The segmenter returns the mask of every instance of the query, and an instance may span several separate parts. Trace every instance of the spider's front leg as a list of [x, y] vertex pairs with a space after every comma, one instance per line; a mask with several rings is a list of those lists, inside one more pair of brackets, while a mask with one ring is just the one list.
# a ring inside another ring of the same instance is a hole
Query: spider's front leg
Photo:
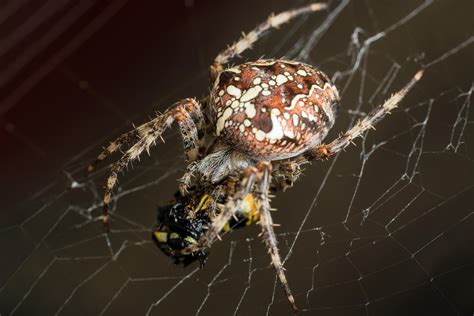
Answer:
[[233, 196], [229, 198], [224, 208], [212, 223], [212, 225], [200, 240], [196, 243], [180, 251], [181, 254], [189, 254], [194, 253], [204, 248], [209, 248], [213, 243], [218, 238], [224, 227], [240, 209], [245, 197], [249, 194], [253, 194], [256, 200], [260, 219], [259, 223], [262, 229], [262, 236], [270, 254], [272, 263], [276, 271], [280, 281], [290, 303], [295, 311], [298, 310], [294, 297], [288, 284], [277, 245], [277, 241], [275, 233], [273, 229], [274, 224], [270, 213], [269, 192], [271, 180], [272, 166], [270, 162], [266, 161], [260, 161], [254, 166], [248, 167], [242, 171], [243, 176], [240, 184], [240, 188], [236, 190]]
[[[151, 132], [159, 119], [161, 115], [159, 115], [155, 118], [137, 127], [132, 130], [121, 135], [110, 143], [108, 146], [103, 149], [92, 163], [90, 163], [86, 170], [86, 176], [92, 173], [96, 168], [98, 164], [104, 160], [110, 155], [120, 150], [124, 146], [131, 146]], [[203, 114], [199, 103], [193, 99], [185, 99], [175, 104], [168, 109], [170, 112], [173, 108], [177, 109], [182, 108], [183, 102], [187, 104], [186, 111], [190, 116], [195, 124], [196, 128], [199, 130], [203, 129], [205, 124], [205, 117]], [[188, 149], [184, 148], [188, 161], [194, 161], [196, 158], [196, 151], [193, 146], [188, 145]], [[189, 139], [193, 136], [186, 136], [193, 132], [190, 128], [183, 126], [183, 132], [182, 130], [183, 139]]]
[[[143, 151], [148, 149], [155, 143], [157, 138], [161, 136], [164, 131], [171, 126], [173, 122], [177, 123], [179, 127], [183, 141], [186, 155], [189, 161], [197, 159], [199, 150], [198, 141], [199, 139], [197, 126], [202, 126], [203, 116], [201, 112], [199, 103], [193, 99], [189, 98], [177, 102], [169, 108], [162, 114], [150, 121], [140, 126], [134, 130], [119, 137], [120, 142], [115, 141], [99, 155], [96, 162], [104, 159], [108, 154], [113, 152], [126, 142], [133, 135], [133, 139], [138, 139], [111, 168], [110, 174], [107, 180], [105, 193], [103, 199], [103, 214], [102, 218], [105, 225], [107, 225], [109, 215], [108, 211], [111, 200], [113, 189], [117, 182], [118, 174], [132, 161], [138, 158]], [[93, 168], [94, 164], [92, 164], [89, 169]]]
[[260, 162], [257, 166], [259, 174], [259, 180], [256, 193], [256, 197], [259, 209], [260, 219], [259, 223], [262, 229], [262, 237], [266, 245], [271, 258], [272, 263], [276, 271], [281, 284], [290, 303], [294, 311], [298, 312], [294, 297], [288, 283], [277, 245], [278, 243], [273, 227], [274, 226], [272, 217], [270, 211], [269, 194], [272, 166], [270, 162]]
[[223, 70], [225, 64], [246, 50], [251, 48], [254, 43], [258, 41], [266, 32], [273, 28], [277, 28], [281, 25], [288, 22], [293, 19], [306, 14], [323, 10], [327, 8], [327, 4], [323, 3], [313, 3], [302, 7], [282, 12], [276, 15], [270, 15], [265, 22], [261, 23], [257, 27], [247, 34], [243, 34], [241, 38], [226, 49], [220, 52], [211, 66], [211, 79], [214, 81]]
[[233, 195], [228, 198], [224, 207], [217, 217], [213, 219], [212, 224], [207, 231], [196, 244], [192, 244], [187, 248], [181, 250], [180, 253], [186, 255], [194, 253], [205, 248], [209, 248], [213, 244], [216, 239], [219, 239], [219, 235], [229, 221], [236, 213], [240, 209], [245, 197], [251, 193], [257, 177], [257, 168], [252, 166], [242, 170], [243, 177], [239, 188], [235, 191]]
[[381, 105], [372, 110], [366, 117], [359, 121], [351, 128], [343, 134], [328, 144], [322, 144], [308, 151], [303, 155], [309, 160], [324, 160], [335, 154], [348, 146], [355, 138], [360, 137], [368, 130], [381, 120], [394, 109], [396, 108], [399, 103], [411, 89], [421, 78], [423, 74], [423, 70], [419, 70], [411, 80], [400, 90], [394, 94]]

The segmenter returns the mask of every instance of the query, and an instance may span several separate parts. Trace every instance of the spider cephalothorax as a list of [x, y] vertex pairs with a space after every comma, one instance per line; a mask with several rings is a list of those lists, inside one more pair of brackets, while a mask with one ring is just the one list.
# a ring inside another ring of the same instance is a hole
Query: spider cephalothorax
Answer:
[[[109, 206], [119, 173], [145, 150], [149, 149], [168, 127], [176, 122], [184, 142], [184, 150], [189, 164], [186, 172], [180, 180], [180, 192], [172, 204], [160, 209], [157, 227], [154, 231], [154, 237], [161, 249], [179, 263], [187, 264], [197, 259], [202, 263], [206, 257], [205, 248], [209, 248], [217, 238], [231, 224], [236, 224], [240, 221], [255, 222], [257, 217], [262, 230], [262, 235], [278, 276], [293, 309], [297, 310], [296, 303], [289, 287], [279, 253], [270, 213], [269, 190], [277, 191], [290, 188], [300, 175], [300, 165], [316, 159], [323, 160], [344, 149], [356, 138], [361, 136], [395, 107], [422, 76], [421, 70], [401, 89], [348, 130], [330, 143], [322, 143], [329, 130], [333, 126], [339, 97], [337, 90], [324, 73], [309, 65], [294, 61], [269, 59], [246, 63], [226, 69], [225, 65], [233, 58], [252, 46], [265, 32], [299, 16], [326, 8], [325, 4], [317, 3], [274, 15], [217, 55], [210, 69], [214, 85], [210, 95], [200, 101], [190, 98], [176, 102], [162, 114], [117, 138], [99, 154], [95, 162], [89, 166], [88, 172], [92, 172], [96, 164], [125, 145], [129, 146], [120, 159], [112, 166], [103, 200], [103, 221], [108, 230]], [[203, 199], [214, 202], [203, 205]]]

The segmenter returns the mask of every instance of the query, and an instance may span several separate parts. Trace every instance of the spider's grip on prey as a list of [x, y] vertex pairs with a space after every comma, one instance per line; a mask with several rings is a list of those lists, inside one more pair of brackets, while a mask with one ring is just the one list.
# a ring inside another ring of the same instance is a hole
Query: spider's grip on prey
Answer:
[[159, 211], [158, 221], [153, 237], [161, 249], [179, 263], [188, 264], [198, 259], [202, 266], [208, 256], [205, 252], [223, 232], [228, 232], [241, 222], [253, 223], [258, 220], [262, 230], [262, 236], [284, 291], [293, 309], [297, 310], [295, 300], [289, 287], [278, 249], [270, 212], [269, 191], [289, 189], [301, 174], [300, 165], [312, 160], [323, 160], [339, 152], [390, 113], [421, 78], [423, 71], [419, 71], [407, 85], [332, 142], [322, 143], [335, 122], [340, 95], [337, 88], [323, 71], [314, 66], [297, 61], [278, 59], [262, 59], [243, 63], [226, 68], [226, 64], [250, 47], [268, 31], [305, 14], [326, 9], [326, 4], [315, 3], [300, 8], [273, 15], [226, 49], [219, 53], [211, 66], [211, 77], [213, 84], [210, 94], [199, 101], [189, 98], [176, 102], [162, 114], [119, 137], [103, 150], [89, 167], [87, 172], [92, 172], [98, 163], [111, 154], [127, 146], [121, 158], [112, 165], [103, 199], [103, 222], [108, 228], [109, 210], [113, 192], [119, 174], [144, 151], [149, 149], [168, 127], [176, 122], [183, 140], [188, 166], [180, 181], [179, 192], [172, 203]]

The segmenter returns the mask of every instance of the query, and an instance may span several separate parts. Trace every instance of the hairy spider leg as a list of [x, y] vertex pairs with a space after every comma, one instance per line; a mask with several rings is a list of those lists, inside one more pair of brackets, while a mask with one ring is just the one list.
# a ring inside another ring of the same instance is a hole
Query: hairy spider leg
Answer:
[[406, 95], [421, 78], [423, 74], [423, 70], [419, 70], [409, 82], [400, 90], [394, 94], [381, 105], [378, 106], [374, 109], [365, 117], [359, 121], [351, 128], [343, 134], [328, 144], [322, 144], [304, 154], [309, 160], [315, 159], [319, 160], [323, 160], [335, 154], [345, 148], [357, 137], [362, 137], [363, 133], [371, 128], [393, 110]]
[[273, 227], [274, 226], [272, 217], [270, 213], [269, 190], [271, 179], [272, 166], [270, 162], [261, 161], [256, 165], [260, 176], [256, 197], [259, 208], [260, 218], [259, 223], [262, 229], [262, 233], [261, 236], [265, 243], [271, 258], [272, 263], [276, 271], [281, 284], [290, 303], [294, 311], [298, 312], [294, 297], [288, 283], [285, 272], [279, 252], [277, 239]]
[[195, 123], [191, 115], [194, 112], [200, 111], [200, 106], [198, 102], [192, 98], [188, 98], [177, 102], [167, 109], [163, 114], [158, 116], [149, 122], [137, 128], [137, 134], [140, 135], [140, 139], [124, 153], [122, 157], [117, 162], [112, 165], [109, 176], [106, 183], [106, 188], [103, 200], [103, 221], [106, 226], [109, 218], [109, 207], [114, 187], [117, 181], [118, 174], [123, 171], [126, 166], [132, 161], [138, 158], [141, 153], [145, 150], [149, 151], [149, 148], [155, 143], [157, 138], [161, 136], [164, 131], [171, 126], [173, 122], [177, 123], [179, 127], [183, 141], [186, 154], [189, 159], [196, 159], [198, 151], [198, 131]]
[[212, 190], [210, 196], [212, 197], [212, 201], [209, 206], [210, 212], [212, 212], [211, 214], [215, 216], [216, 213], [217, 215], [218, 207], [218, 201], [222, 198], [226, 196], [227, 190], [226, 185], [221, 184], [217, 184]]
[[[121, 135], [110, 143], [108, 146], [103, 149], [92, 163], [86, 168], [86, 177], [96, 169], [97, 165], [110, 155], [121, 149], [122, 146], [130, 146], [137, 142], [144, 137], [151, 131], [159, 116]], [[205, 119], [198, 102], [192, 99], [185, 99], [188, 100], [193, 100], [188, 102], [193, 104], [188, 113], [191, 115], [198, 131], [204, 127], [205, 123]], [[186, 153], [188, 161], [194, 161], [197, 157], [196, 153], [192, 151]]]
[[246, 196], [253, 191], [253, 186], [257, 183], [256, 198], [258, 205], [260, 218], [259, 223], [262, 229], [262, 236], [271, 257], [272, 264], [277, 272], [278, 277], [287, 297], [295, 312], [298, 311], [293, 294], [289, 286], [279, 253], [276, 236], [273, 228], [274, 224], [270, 212], [269, 195], [272, 167], [271, 163], [267, 161], [260, 161], [254, 166], [248, 167], [242, 171], [242, 179], [239, 190], [228, 200], [223, 210], [212, 223], [212, 225], [206, 233], [198, 242], [180, 251], [181, 254], [190, 254], [195, 252], [204, 248], [209, 248], [219, 236], [224, 227], [240, 208], [243, 201]]
[[95, 170], [97, 165], [111, 154], [119, 150], [124, 145], [130, 145], [136, 142], [141, 137], [138, 133], [138, 129], [146, 129], [150, 127], [151, 122], [148, 122], [132, 130], [121, 135], [113, 141], [105, 148], [102, 150], [93, 162], [88, 165], [86, 172], [86, 176], [88, 176]]
[[[402, 89], [394, 94], [381, 105], [377, 107], [344, 134], [327, 145], [325, 144], [316, 147], [304, 155], [312, 159], [324, 159], [347, 147], [354, 139], [362, 135], [366, 131], [371, 128], [392, 110], [396, 108], [399, 103], [411, 89], [421, 78], [423, 74], [423, 70], [419, 70], [415, 75]], [[277, 240], [273, 228], [273, 221], [270, 212], [270, 207], [268, 193], [270, 183], [271, 169], [271, 164], [268, 162], [261, 162], [257, 164], [258, 171], [262, 173], [258, 188], [256, 197], [259, 204], [260, 221], [259, 222], [262, 229], [262, 236], [265, 242], [272, 260], [272, 263], [276, 270], [283, 288], [295, 312], [298, 310], [294, 298], [288, 284], [277, 246]], [[291, 186], [296, 179], [300, 174], [299, 165], [305, 162], [299, 156], [279, 165], [276, 174], [284, 179], [283, 188], [285, 184]], [[291, 178], [291, 184], [285, 181]]]
[[242, 37], [227, 48], [220, 52], [216, 57], [210, 68], [211, 78], [214, 81], [223, 70], [225, 64], [246, 50], [251, 48], [253, 44], [265, 34], [265, 32], [273, 28], [277, 28], [281, 25], [299, 16], [323, 10], [327, 8], [327, 3], [313, 3], [303, 7], [282, 12], [276, 15], [272, 14], [268, 17], [266, 21], [260, 24], [247, 34], [243, 33]]
[[273, 170], [272, 175], [273, 183], [271, 183], [271, 187], [272, 191], [284, 191], [288, 189], [293, 187], [294, 184], [301, 175], [302, 173], [301, 165], [309, 162], [300, 155], [292, 159], [274, 163], [275, 164]]
[[224, 227], [241, 207], [245, 197], [251, 192], [257, 176], [257, 169], [252, 166], [242, 170], [243, 178], [240, 184], [240, 188], [234, 192], [233, 196], [229, 198], [221, 212], [213, 221], [207, 232], [201, 237], [198, 243], [191, 245], [187, 248], [181, 250], [180, 253], [185, 255], [193, 253], [204, 248], [208, 248], [213, 244], [216, 239], [220, 239], [219, 236]]

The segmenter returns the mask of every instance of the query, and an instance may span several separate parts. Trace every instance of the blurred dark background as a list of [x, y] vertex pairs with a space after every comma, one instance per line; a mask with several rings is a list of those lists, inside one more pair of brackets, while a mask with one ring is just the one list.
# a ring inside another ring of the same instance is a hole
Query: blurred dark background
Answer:
[[[166, 144], [156, 149], [121, 180], [113, 233], [108, 242], [96, 217], [100, 212], [100, 198], [108, 164], [87, 181], [82, 170], [104, 144], [181, 98], [205, 96], [209, 91], [208, 67], [218, 52], [272, 13], [303, 5], [308, 1], [220, 0], [132, 1], [0, 0], [0, 135], [1, 249], [0, 315], [107, 314], [145, 314], [153, 302], [159, 302], [150, 314], [222, 314], [261, 315], [267, 313], [267, 305], [275, 299], [268, 312], [272, 315], [291, 314], [279, 288], [254, 228], [234, 232], [214, 249], [207, 267], [178, 283], [196, 267], [176, 268], [151, 244], [149, 232], [154, 222], [156, 205], [167, 202], [176, 188], [176, 179], [185, 167], [181, 145], [172, 131]], [[356, 109], [365, 113], [403, 85], [420, 67], [427, 67], [425, 76], [404, 101], [401, 109], [388, 118], [362, 144], [361, 139], [335, 160], [308, 166], [303, 180], [292, 191], [277, 195], [275, 221], [283, 225], [278, 230], [283, 257], [287, 253], [301, 225], [302, 229], [286, 267], [300, 305], [310, 315], [474, 315], [473, 227], [474, 157], [472, 94], [474, 74], [474, 2], [470, 0], [415, 1], [411, 0], [356, 0], [348, 1], [329, 1], [329, 11], [313, 14], [269, 34], [239, 61], [267, 56], [296, 58], [319, 66], [330, 75], [338, 74], [336, 82], [342, 93], [341, 114], [332, 136], [348, 127], [358, 117]], [[387, 34], [370, 45], [356, 68], [349, 72], [366, 39], [384, 30]], [[369, 156], [372, 144], [380, 144], [380, 150]], [[324, 33], [314, 33], [322, 24]], [[72, 182], [80, 188], [68, 190]], [[446, 147], [452, 142], [458, 150]], [[314, 45], [305, 46], [316, 38]]]

